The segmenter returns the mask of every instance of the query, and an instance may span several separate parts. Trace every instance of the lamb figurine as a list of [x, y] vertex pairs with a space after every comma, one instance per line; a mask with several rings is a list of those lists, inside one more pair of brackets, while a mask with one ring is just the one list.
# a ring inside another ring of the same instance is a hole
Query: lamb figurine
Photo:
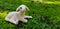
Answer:
[[[28, 7], [24, 5], [20, 5], [16, 10], [17, 11], [11, 12], [6, 16], [5, 20], [15, 24], [18, 24], [18, 21], [23, 21], [21, 22], [27, 23], [28, 20], [24, 18], [32, 18], [32, 16], [25, 16], [25, 11], [28, 11], [30, 9]], [[18, 10], [19, 10], [19, 11], [18, 12]]]

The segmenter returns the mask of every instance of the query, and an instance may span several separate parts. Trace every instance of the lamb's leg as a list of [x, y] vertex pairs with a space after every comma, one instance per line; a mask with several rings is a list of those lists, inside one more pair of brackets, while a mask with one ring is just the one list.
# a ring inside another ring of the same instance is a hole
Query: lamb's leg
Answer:
[[18, 24], [18, 20], [11, 19], [9, 20], [11, 23]]
[[7, 21], [9, 21], [11, 18], [7, 16], [5, 19]]
[[21, 22], [27, 23], [28, 20], [26, 19], [20, 19], [20, 21], [23, 21]]
[[5, 20], [15, 24], [19, 24], [17, 22], [17, 20], [12, 19], [14, 18], [8, 19], [10, 18], [6, 17]]
[[7, 21], [9, 21], [13, 16], [14, 15], [8, 14], [5, 19]]
[[18, 20], [14, 17], [16, 16], [14, 16], [9, 20], [11, 23], [18, 24]]
[[24, 18], [32, 18], [32, 16], [24, 16]]

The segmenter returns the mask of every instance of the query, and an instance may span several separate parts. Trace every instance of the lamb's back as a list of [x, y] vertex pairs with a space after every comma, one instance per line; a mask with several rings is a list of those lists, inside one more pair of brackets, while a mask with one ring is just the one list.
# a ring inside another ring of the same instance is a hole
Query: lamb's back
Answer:
[[10, 13], [6, 16], [10, 16], [11, 17], [19, 13], [17, 12], [8, 12]]

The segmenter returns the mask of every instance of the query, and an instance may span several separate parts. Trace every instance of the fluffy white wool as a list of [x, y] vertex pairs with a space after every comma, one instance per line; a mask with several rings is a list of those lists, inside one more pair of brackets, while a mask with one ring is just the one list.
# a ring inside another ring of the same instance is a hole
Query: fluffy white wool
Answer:
[[[15, 24], [18, 24], [18, 21], [21, 21], [27, 23], [27, 19], [23, 19], [26, 18], [32, 18], [32, 16], [25, 16], [25, 11], [27, 7], [27, 9], [29, 8], [24, 5], [20, 5], [15, 12], [10, 12], [6, 17], [5, 20]], [[18, 12], [16, 12], [17, 10], [21, 10]], [[22, 9], [19, 8], [22, 7]]]

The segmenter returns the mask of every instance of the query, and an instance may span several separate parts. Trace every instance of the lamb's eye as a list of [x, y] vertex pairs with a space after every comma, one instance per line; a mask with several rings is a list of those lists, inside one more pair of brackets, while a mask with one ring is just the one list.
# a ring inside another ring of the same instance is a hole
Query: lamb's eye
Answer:
[[22, 7], [19, 8], [22, 9]]

